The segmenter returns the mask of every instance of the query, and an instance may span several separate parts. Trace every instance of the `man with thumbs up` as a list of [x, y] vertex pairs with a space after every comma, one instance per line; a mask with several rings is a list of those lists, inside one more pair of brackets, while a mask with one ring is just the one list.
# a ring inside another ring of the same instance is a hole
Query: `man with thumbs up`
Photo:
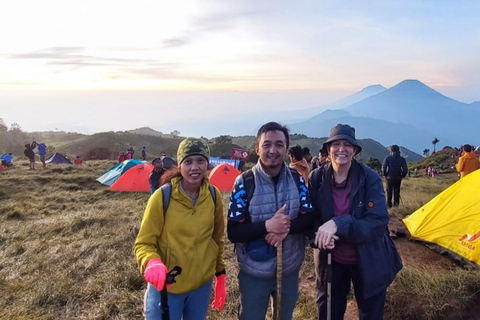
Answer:
[[313, 221], [313, 209], [305, 182], [295, 169], [288, 168], [284, 161], [289, 144], [288, 128], [277, 123], [271, 122], [262, 126], [258, 131], [255, 149], [259, 159], [257, 164], [251, 169], [241, 174], [236, 181], [231, 194], [227, 230], [229, 240], [235, 243], [240, 270], [238, 278], [241, 298], [239, 320], [264, 320], [271, 296], [276, 303], [277, 277], [277, 248], [282, 247], [281, 293], [280, 306], [274, 303], [276, 312], [279, 307], [282, 315], [276, 320], [291, 320], [298, 297], [299, 271], [305, 255], [304, 231], [308, 229]]

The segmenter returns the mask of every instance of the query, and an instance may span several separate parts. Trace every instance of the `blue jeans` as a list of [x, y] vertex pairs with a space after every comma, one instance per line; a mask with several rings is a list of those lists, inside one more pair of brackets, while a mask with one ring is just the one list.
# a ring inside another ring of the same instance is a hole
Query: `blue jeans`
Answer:
[[[238, 278], [241, 297], [241, 303], [239, 317], [240, 320], [265, 320], [266, 314], [271, 295], [273, 297], [274, 315], [276, 308], [276, 278], [268, 279], [254, 277], [245, 273], [240, 271]], [[289, 274], [283, 274], [282, 278], [281, 319], [276, 320], [292, 320], [294, 311], [298, 298], [299, 274], [299, 270]]]
[[[183, 294], [174, 294], [168, 293], [168, 302], [171, 320], [204, 320], [207, 314], [210, 298], [210, 294], [212, 286], [212, 279], [209, 282], [197, 289]], [[149, 282], [147, 288], [145, 295], [144, 302], [144, 314], [146, 320], [162, 320], [162, 310], [160, 305], [161, 301], [161, 293], [152, 285]]]

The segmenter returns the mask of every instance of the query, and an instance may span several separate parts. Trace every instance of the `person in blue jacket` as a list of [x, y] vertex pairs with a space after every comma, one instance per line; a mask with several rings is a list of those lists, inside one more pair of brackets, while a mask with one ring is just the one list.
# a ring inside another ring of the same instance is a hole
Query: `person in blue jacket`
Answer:
[[327, 301], [326, 280], [327, 250], [331, 251], [332, 265], [331, 296], [331, 319], [335, 320], [344, 318], [351, 283], [353, 283], [355, 297], [358, 307], [360, 320], [379, 320], [383, 319], [386, 290], [402, 267], [402, 262], [393, 242], [389, 237], [387, 228], [389, 217], [382, 181], [378, 174], [366, 166], [355, 161], [353, 157], [362, 150], [355, 138], [355, 129], [347, 125], [339, 124], [331, 129], [329, 137], [323, 145], [332, 162], [311, 172], [309, 183], [309, 188], [319, 225], [315, 238], [315, 243], [318, 247], [314, 257], [317, 279], [316, 285], [319, 320], [327, 319]]
[[6, 153], [2, 155], [1, 154], [0, 159], [2, 159], [1, 164], [7, 167], [11, 166], [13, 165], [12, 161], [13, 157], [12, 153]]
[[44, 143], [40, 142], [35, 142], [37, 146], [38, 153], [40, 158], [40, 160], [42, 163], [43, 167], [46, 167], [45, 157], [47, 149], [47, 147]]

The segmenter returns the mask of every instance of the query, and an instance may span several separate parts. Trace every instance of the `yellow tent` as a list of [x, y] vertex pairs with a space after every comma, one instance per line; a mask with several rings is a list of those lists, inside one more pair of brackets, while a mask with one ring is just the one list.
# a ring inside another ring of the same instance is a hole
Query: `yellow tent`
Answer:
[[434, 243], [480, 266], [480, 170], [477, 170], [458, 181], [439, 194], [429, 202], [412, 214], [403, 220], [412, 237], [421, 240]]

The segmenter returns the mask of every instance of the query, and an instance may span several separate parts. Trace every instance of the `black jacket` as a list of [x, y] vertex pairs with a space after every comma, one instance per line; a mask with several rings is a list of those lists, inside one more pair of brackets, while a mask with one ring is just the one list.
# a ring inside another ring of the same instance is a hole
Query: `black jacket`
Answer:
[[406, 161], [404, 158], [400, 156], [400, 152], [392, 152], [389, 156], [385, 157], [383, 161], [382, 168], [383, 175], [389, 180], [400, 180], [406, 176], [408, 172]]

